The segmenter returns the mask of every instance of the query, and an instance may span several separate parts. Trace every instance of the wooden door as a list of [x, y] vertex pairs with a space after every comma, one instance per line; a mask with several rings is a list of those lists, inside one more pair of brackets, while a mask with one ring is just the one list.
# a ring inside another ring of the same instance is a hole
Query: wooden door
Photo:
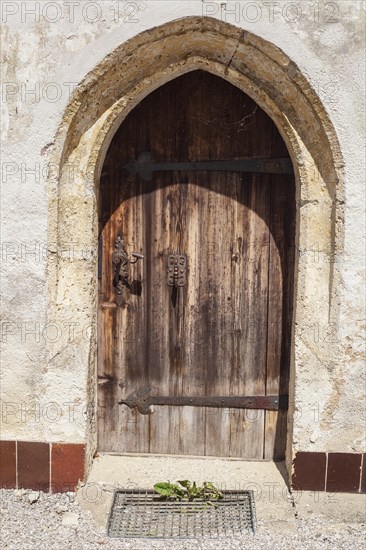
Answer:
[[[142, 388], [150, 387], [153, 394], [163, 396], [258, 396], [288, 394], [294, 253], [295, 189], [293, 175], [206, 171], [155, 171], [150, 182], [125, 170], [126, 163], [145, 151], [150, 152], [154, 160], [162, 162], [192, 161], [249, 157], [288, 157], [287, 149], [273, 122], [258, 105], [240, 90], [218, 77], [202, 71], [194, 71], [165, 84], [143, 100], [128, 116], [115, 135], [108, 152], [101, 177], [100, 200], [100, 274], [98, 391], [99, 451], [118, 452], [226, 456], [261, 459], [284, 457], [287, 414], [285, 410], [277, 411], [184, 406], [155, 405], [149, 416], [118, 402]], [[112, 256], [116, 238], [123, 235], [129, 255], [133, 251], [144, 254], [144, 259], [130, 266], [129, 280], [119, 296], [113, 284]], [[178, 289], [167, 285], [167, 262], [170, 254], [184, 254], [187, 259], [187, 283]]]

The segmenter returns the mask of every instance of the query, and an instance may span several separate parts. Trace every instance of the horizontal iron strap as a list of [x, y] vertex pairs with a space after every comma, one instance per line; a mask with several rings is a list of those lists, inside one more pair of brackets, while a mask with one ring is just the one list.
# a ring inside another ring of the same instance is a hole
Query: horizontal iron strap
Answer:
[[203, 407], [226, 408], [253, 409], [275, 410], [287, 409], [288, 405], [288, 395], [246, 396], [184, 396], [165, 396], [151, 395], [149, 388], [144, 388], [133, 395], [132, 394], [125, 399], [119, 401], [119, 404], [125, 404], [131, 408], [136, 407], [143, 414], [149, 414], [151, 405], [188, 406], [197, 406]]
[[151, 181], [154, 172], [161, 171], [214, 171], [237, 172], [280, 174], [293, 174], [293, 167], [290, 157], [276, 158], [253, 158], [231, 159], [178, 162], [155, 162], [149, 152], [144, 152], [139, 155], [137, 159], [130, 159], [124, 168], [131, 174], [138, 174], [144, 181]]

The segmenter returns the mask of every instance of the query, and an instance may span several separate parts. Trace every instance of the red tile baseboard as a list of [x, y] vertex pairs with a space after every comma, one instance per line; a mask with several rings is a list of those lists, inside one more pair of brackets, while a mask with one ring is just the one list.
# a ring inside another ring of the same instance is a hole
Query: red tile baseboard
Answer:
[[79, 480], [83, 480], [84, 468], [84, 445], [78, 444], [52, 444], [51, 490], [53, 492], [60, 492], [73, 491]]
[[292, 488], [295, 490], [358, 493], [366, 493], [365, 455], [358, 453], [334, 453], [298, 452], [293, 461]]
[[328, 468], [326, 488], [326, 492], [344, 492], [357, 493], [360, 489], [362, 454], [338, 453], [329, 453], [328, 458]]
[[50, 460], [49, 443], [34, 442], [25, 442], [21, 441], [17, 443], [17, 456], [18, 488], [34, 489], [48, 492], [50, 483]]
[[362, 462], [363, 462], [362, 468], [361, 479], [361, 493], [366, 493], [366, 453], [364, 453]]
[[[81, 444], [49, 443], [5, 441], [0, 441], [0, 487], [9, 489], [14, 488], [26, 488], [45, 491], [59, 492], [74, 491], [79, 481], [84, 479], [84, 460], [85, 446]], [[366, 493], [366, 454], [356, 453], [332, 453], [298, 452], [294, 458], [293, 465], [292, 487], [294, 490]]]
[[0, 441], [0, 487], [10, 489], [16, 486], [16, 441]]
[[296, 490], [317, 491], [325, 491], [326, 471], [326, 462], [327, 460], [326, 453], [306, 452], [298, 452], [293, 462], [294, 470], [292, 478], [292, 488]]
[[78, 483], [84, 476], [84, 454], [85, 446], [81, 444], [52, 443], [15, 441], [0, 441], [0, 488], [21, 488], [39, 490], [46, 492], [59, 492], [74, 491]]

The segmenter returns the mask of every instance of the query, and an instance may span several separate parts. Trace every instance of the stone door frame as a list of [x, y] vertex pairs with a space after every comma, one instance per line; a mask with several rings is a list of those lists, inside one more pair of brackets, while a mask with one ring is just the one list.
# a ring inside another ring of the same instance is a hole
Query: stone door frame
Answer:
[[[98, 195], [99, 179], [105, 156], [114, 134], [126, 116], [144, 97], [163, 84], [189, 71], [200, 69], [216, 74], [241, 89], [258, 103], [274, 121], [286, 144], [295, 168], [297, 221], [292, 352], [291, 357], [289, 398], [290, 402], [286, 459], [289, 469], [296, 444], [313, 414], [310, 404], [321, 389], [321, 381], [337, 356], [337, 346], [331, 338], [314, 338], [314, 325], [323, 330], [336, 324], [339, 315], [337, 294], [339, 272], [332, 259], [343, 248], [343, 182], [342, 159], [337, 138], [326, 111], [311, 85], [292, 61], [274, 45], [253, 34], [213, 18], [189, 17], [167, 23], [133, 37], [108, 55], [78, 86], [63, 116], [54, 145], [49, 154], [50, 170], [48, 188], [48, 237], [50, 254], [47, 269], [48, 291], [48, 321], [67, 327], [73, 322], [72, 338], [66, 329], [61, 339], [47, 344], [48, 368], [59, 380], [63, 389], [78, 387], [78, 392], [85, 395], [86, 412], [78, 426], [81, 441], [86, 441], [86, 472], [96, 450], [96, 370], [98, 223]], [[52, 253], [53, 246], [60, 250], [71, 247], [74, 253], [70, 255]]]

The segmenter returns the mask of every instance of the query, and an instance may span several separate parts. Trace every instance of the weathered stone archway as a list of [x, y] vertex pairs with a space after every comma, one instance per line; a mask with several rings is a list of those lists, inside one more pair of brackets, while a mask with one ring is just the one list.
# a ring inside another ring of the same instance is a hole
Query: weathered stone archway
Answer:
[[[190, 17], [168, 23], [136, 36], [111, 53], [78, 87], [64, 115], [50, 159], [52, 166], [57, 166], [58, 174], [51, 174], [49, 188], [49, 243], [56, 243], [60, 249], [72, 242], [76, 251], [91, 250], [92, 255], [65, 257], [57, 255], [49, 259], [48, 278], [49, 319], [64, 325], [72, 321], [75, 327], [75, 336], [70, 343], [68, 331], [58, 343], [49, 343], [49, 362], [54, 369], [62, 365], [64, 375], [72, 372], [73, 382], [87, 398], [88, 408], [83, 429], [87, 443], [87, 463], [90, 464], [96, 445], [95, 373], [96, 341], [95, 334], [97, 286], [97, 226], [98, 181], [106, 152], [115, 132], [128, 113], [149, 93], [164, 83], [186, 72], [196, 69], [206, 70], [226, 79], [252, 97], [273, 119], [286, 143], [295, 167], [297, 186], [297, 279], [295, 292], [294, 335], [290, 389], [291, 415], [300, 396], [303, 400], [319, 391], [319, 380], [329, 383], [325, 373], [337, 351], [333, 342], [311, 338], [312, 332], [305, 327], [329, 325], [337, 319], [336, 281], [339, 274], [328, 258], [342, 247], [343, 204], [342, 161], [336, 137], [325, 110], [311, 86], [293, 62], [275, 46], [248, 32], [211, 18]], [[287, 454], [289, 462], [293, 452], [292, 433], [294, 429], [297, 440], [306, 432], [312, 411], [308, 410], [290, 426]]]

